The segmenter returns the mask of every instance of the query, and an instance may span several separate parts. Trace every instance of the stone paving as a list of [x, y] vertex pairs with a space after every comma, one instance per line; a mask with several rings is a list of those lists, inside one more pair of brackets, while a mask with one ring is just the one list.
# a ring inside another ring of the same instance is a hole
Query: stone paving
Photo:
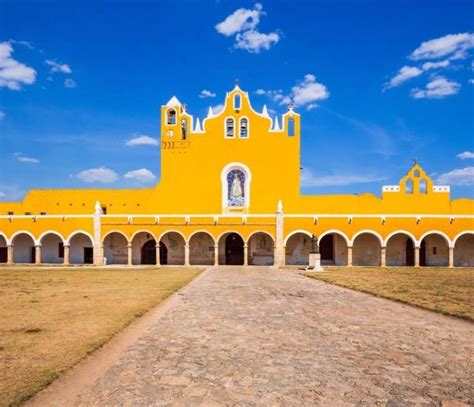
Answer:
[[209, 269], [167, 313], [153, 323], [147, 334], [125, 352], [122, 358], [78, 400], [77, 405], [98, 406], [215, 405], [251, 405], [396, 406], [459, 406], [473, 404], [474, 350], [473, 340], [474, 324], [316, 281], [290, 271], [282, 271], [267, 267], [220, 267]]

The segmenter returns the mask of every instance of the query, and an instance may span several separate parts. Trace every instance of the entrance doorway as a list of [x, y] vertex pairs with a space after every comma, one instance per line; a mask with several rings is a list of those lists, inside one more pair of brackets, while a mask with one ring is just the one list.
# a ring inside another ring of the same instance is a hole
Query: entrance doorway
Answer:
[[146, 242], [142, 247], [141, 252], [141, 264], [156, 264], [156, 240], [152, 239]]
[[84, 247], [83, 251], [84, 259], [84, 264], [93, 264], [93, 247]]
[[334, 237], [333, 233], [328, 235], [324, 236], [320, 241], [319, 245], [321, 258], [321, 261], [323, 261], [327, 264], [334, 264]]
[[225, 265], [244, 265], [244, 242], [242, 238], [238, 234], [234, 233], [230, 233], [225, 240]]
[[[140, 264], [155, 265], [156, 263], [156, 240], [152, 239], [146, 242], [142, 247], [141, 252], [141, 260]], [[166, 265], [168, 260], [168, 250], [166, 246], [163, 242], [160, 242], [160, 265]]]
[[421, 267], [426, 266], [426, 245], [425, 240], [423, 240], [420, 245], [420, 255], [419, 253], [420, 258], [419, 261]]
[[406, 266], [414, 266], [414, 244], [411, 238], [407, 238], [406, 243]]

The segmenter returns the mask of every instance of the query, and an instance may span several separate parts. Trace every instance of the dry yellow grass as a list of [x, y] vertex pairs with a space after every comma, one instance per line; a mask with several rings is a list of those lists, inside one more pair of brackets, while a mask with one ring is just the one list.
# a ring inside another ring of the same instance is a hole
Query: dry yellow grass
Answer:
[[354, 268], [350, 269], [344, 268], [329, 267], [325, 272], [306, 274], [307, 276], [334, 284], [369, 293], [382, 297], [398, 301], [470, 320], [474, 320], [474, 269], [423, 268], [419, 269], [405, 267], [401, 268]]
[[61, 269], [16, 268], [0, 268], [0, 406], [17, 405], [48, 384], [61, 373], [75, 364], [90, 352], [98, 348], [122, 328], [186, 284], [199, 273], [201, 269], [156, 269], [150, 268], [137, 270], [117, 269], [98, 270], [93, 268]]

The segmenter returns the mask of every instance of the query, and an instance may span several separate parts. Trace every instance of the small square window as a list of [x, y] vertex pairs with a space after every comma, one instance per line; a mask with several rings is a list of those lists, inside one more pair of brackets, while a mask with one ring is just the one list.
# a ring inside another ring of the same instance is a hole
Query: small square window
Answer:
[[46, 212], [40, 212], [40, 216], [41, 214], [42, 216], [46, 215]]
[[14, 212], [13, 211], [9, 211], [8, 214], [10, 216], [14, 215]]
[[31, 215], [31, 212], [25, 212], [25, 215]]

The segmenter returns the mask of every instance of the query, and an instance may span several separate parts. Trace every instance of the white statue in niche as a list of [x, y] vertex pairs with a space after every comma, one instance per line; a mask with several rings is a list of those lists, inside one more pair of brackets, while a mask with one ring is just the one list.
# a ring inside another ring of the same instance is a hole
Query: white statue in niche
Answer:
[[231, 187], [231, 197], [234, 198], [241, 198], [243, 195], [241, 184], [240, 180], [237, 174], [234, 174], [234, 175]]
[[244, 189], [245, 179], [245, 175], [242, 171], [238, 170], [231, 170], [227, 175], [228, 191], [227, 198], [228, 196], [227, 202], [228, 206], [239, 207], [243, 207], [245, 204], [245, 193]]

